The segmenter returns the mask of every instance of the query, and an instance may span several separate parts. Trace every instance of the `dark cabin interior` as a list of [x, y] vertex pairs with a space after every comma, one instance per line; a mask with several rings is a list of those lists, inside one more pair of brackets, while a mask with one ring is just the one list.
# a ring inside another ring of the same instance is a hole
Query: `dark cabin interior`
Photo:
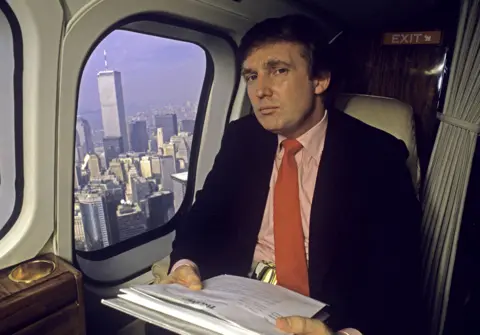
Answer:
[[[339, 88], [342, 92], [384, 96], [398, 99], [411, 105], [415, 116], [416, 133], [422, 180], [424, 180], [439, 124], [437, 113], [442, 113], [444, 100], [455, 43], [460, 3], [458, 0], [396, 0], [386, 1], [378, 0], [352, 1], [300, 0], [301, 3], [324, 18], [328, 29], [332, 29], [332, 34], [343, 30], [341, 35], [335, 40], [342, 55], [344, 67], [340, 71], [341, 82]], [[445, 334], [452, 335], [475, 333], [474, 323], [476, 312], [480, 310], [480, 271], [477, 266], [480, 259], [480, 232], [478, 227], [480, 191], [480, 151], [477, 146], [475, 158], [474, 158], [459, 241], [446, 322]], [[442, 31], [442, 41], [436, 45], [383, 45], [383, 35], [388, 32]]]

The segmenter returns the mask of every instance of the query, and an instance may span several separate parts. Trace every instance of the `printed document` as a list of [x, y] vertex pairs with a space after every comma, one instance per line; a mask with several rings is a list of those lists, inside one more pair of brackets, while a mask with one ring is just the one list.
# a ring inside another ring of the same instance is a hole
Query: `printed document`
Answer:
[[[143, 285], [121, 290], [119, 298], [147, 308], [196, 325], [220, 334], [249, 334], [253, 335], [260, 334], [275, 335], [284, 334], [275, 327], [275, 321], [277, 317], [297, 315], [311, 318], [327, 305], [284, 288], [252, 279], [227, 275], [223, 275], [203, 281], [204, 288], [199, 291], [192, 291], [178, 284], [164, 285]], [[101, 301], [108, 305], [105, 301]]]

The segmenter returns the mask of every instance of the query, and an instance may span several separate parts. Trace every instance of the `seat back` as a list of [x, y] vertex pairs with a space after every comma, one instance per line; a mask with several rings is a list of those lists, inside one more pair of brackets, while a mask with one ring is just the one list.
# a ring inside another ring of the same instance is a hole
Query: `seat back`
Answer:
[[407, 104], [395, 99], [377, 96], [362, 95], [354, 94], [342, 94], [337, 97], [335, 101], [335, 107], [351, 116], [356, 118], [367, 124], [384, 131], [402, 140], [405, 144], [409, 152], [409, 156], [407, 162], [407, 166], [410, 172], [415, 190], [418, 195], [420, 184], [420, 170], [417, 149], [415, 131], [415, 125], [412, 107]]

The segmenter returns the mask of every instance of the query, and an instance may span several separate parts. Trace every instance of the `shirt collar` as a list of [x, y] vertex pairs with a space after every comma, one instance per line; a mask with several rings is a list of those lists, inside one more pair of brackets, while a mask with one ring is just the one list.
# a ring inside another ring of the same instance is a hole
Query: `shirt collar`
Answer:
[[[320, 122], [319, 122], [305, 133], [295, 139], [302, 144], [304, 151], [319, 164], [322, 152], [324, 147], [326, 131], [328, 122], [328, 113], [326, 109], [324, 116]], [[277, 153], [280, 153], [281, 149], [281, 142], [287, 138], [281, 135], [278, 135]]]

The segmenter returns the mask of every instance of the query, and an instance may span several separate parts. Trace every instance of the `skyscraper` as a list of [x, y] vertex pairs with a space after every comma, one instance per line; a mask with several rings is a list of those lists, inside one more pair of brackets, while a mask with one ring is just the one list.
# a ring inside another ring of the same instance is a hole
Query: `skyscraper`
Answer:
[[164, 157], [160, 157], [162, 176], [161, 181], [162, 186], [162, 190], [164, 190], [173, 191], [173, 187], [172, 174], [176, 174], [176, 165], [175, 158], [172, 156], [162, 156]]
[[161, 166], [160, 157], [156, 155], [152, 155], [151, 158], [151, 164], [152, 178], [155, 178], [159, 184], [160, 182], [161, 184]]
[[144, 178], [151, 178], [152, 176], [152, 168], [150, 158], [149, 156], [143, 156], [140, 163], [141, 173]]
[[148, 197], [149, 218], [148, 221], [148, 229], [153, 229], [168, 223], [175, 213], [174, 204], [174, 196], [172, 192], [168, 191], [162, 191], [154, 193]]
[[150, 182], [143, 177], [133, 176], [131, 177], [132, 199], [134, 203], [140, 203], [141, 200], [147, 199], [148, 196], [154, 191], [152, 186]]
[[180, 173], [174, 174], [172, 176], [173, 187], [174, 197], [174, 203], [175, 211], [178, 211], [182, 203], [185, 196], [188, 178], [188, 172], [184, 172]]
[[171, 137], [178, 134], [178, 130], [177, 115], [175, 114], [167, 114], [163, 115], [155, 115], [155, 125], [157, 129], [162, 127], [163, 133], [163, 142], [165, 143], [169, 142]]
[[164, 139], [163, 129], [161, 128], [157, 128], [157, 134], [156, 139], [158, 148], [157, 153], [161, 155], [163, 154]]
[[110, 163], [109, 168], [111, 173], [112, 173], [117, 177], [119, 181], [124, 182], [126, 181], [126, 174], [125, 170], [124, 165], [119, 159], [113, 159]]
[[157, 141], [156, 139], [150, 139], [148, 142], [148, 151], [152, 153], [159, 153], [158, 150], [159, 152]]
[[100, 71], [97, 75], [99, 94], [102, 113], [102, 120], [104, 133], [104, 137], [108, 138], [110, 137], [121, 138], [123, 143], [123, 149], [127, 152], [129, 147], [125, 114], [125, 110], [123, 96], [123, 92], [121, 80], [121, 73], [117, 71], [107, 70], [103, 71]]
[[164, 143], [163, 146], [162, 150], [163, 152], [163, 156], [174, 156], [176, 151], [175, 150], [175, 143]]
[[118, 203], [125, 198], [125, 195], [123, 185], [118, 182], [119, 181], [115, 179], [114, 181], [108, 180], [103, 182], [102, 184], [103, 188], [108, 199], [106, 200], [110, 200], [118, 202]]
[[182, 135], [178, 135], [172, 136], [171, 141], [175, 146], [176, 158], [178, 159], [182, 159], [187, 163], [189, 162], [190, 152], [190, 148], [187, 140], [188, 138], [188, 134], [184, 133], [180, 134]]
[[121, 203], [123, 204], [119, 205], [116, 213], [118, 222], [117, 228], [120, 242], [140, 234], [147, 230], [147, 225], [146, 218], [144, 214], [138, 204]]
[[95, 154], [89, 154], [88, 157], [88, 167], [90, 174], [90, 180], [101, 177], [101, 166], [99, 157]]
[[84, 228], [85, 242], [88, 250], [96, 250], [110, 245], [108, 228], [107, 223], [108, 218], [107, 215], [107, 211], [105, 199], [101, 194], [85, 193], [79, 195], [79, 205]]
[[130, 146], [130, 150], [136, 152], [147, 152], [148, 148], [148, 139], [149, 141], [147, 130], [147, 125], [145, 120], [134, 120], [129, 123], [129, 132]]
[[85, 155], [85, 153], [81, 145], [79, 145], [80, 142], [79, 135], [78, 131], [75, 131], [75, 163], [79, 163], [84, 159]]
[[[94, 148], [92, 131], [89, 122], [85, 119], [81, 117], [77, 117], [76, 127], [77, 135], [77, 141], [76, 146], [82, 148], [83, 155], [94, 152]], [[79, 158], [83, 160], [83, 157]]]
[[191, 134], [194, 132], [195, 120], [186, 119], [180, 121], [180, 127], [182, 132], [187, 132]]
[[109, 167], [111, 161], [117, 158], [119, 158], [119, 156], [124, 150], [123, 143], [124, 145], [123, 139], [120, 137], [104, 137], [103, 142], [104, 148], [105, 162], [107, 167]]
[[79, 189], [84, 186], [82, 175], [81, 167], [79, 165], [75, 164], [74, 169], [74, 187], [75, 189]]
[[76, 243], [76, 247], [77, 251], [81, 246], [80, 250], [82, 250], [89, 251], [87, 250], [86, 250], [84, 226], [79, 206], [77, 204], [74, 209], [74, 238]]

